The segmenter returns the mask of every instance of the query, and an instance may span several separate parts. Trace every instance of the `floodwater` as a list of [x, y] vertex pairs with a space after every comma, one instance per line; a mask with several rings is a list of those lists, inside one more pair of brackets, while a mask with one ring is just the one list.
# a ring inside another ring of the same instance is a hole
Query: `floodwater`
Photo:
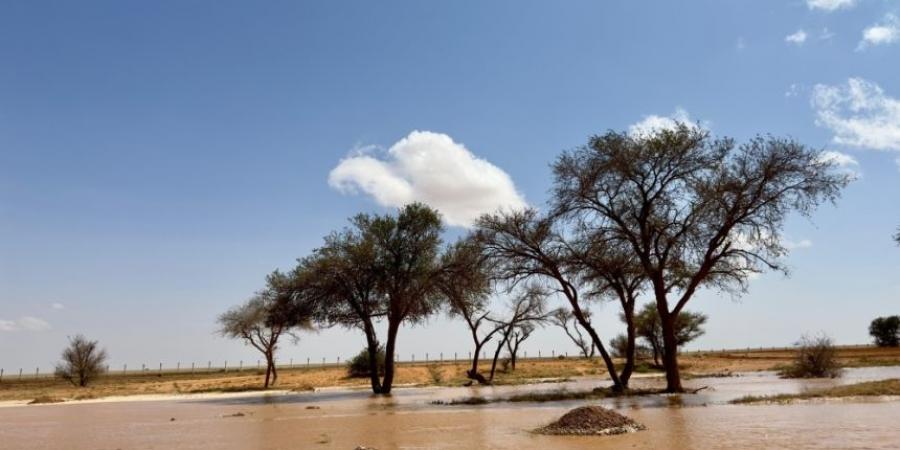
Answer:
[[[492, 387], [396, 389], [390, 398], [374, 398], [364, 391], [336, 390], [284, 395], [227, 396], [222, 398], [109, 403], [81, 403], [0, 408], [0, 448], [93, 449], [143, 448], [172, 449], [216, 448], [235, 449], [352, 449], [359, 445], [384, 449], [648, 449], [841, 448], [877, 449], [900, 448], [900, 400], [815, 402], [786, 405], [731, 405], [726, 402], [742, 396], [800, 392], [805, 389], [888, 378], [900, 378], [900, 367], [848, 369], [843, 378], [835, 380], [780, 380], [771, 373], [750, 373], [728, 378], [700, 378], [686, 381], [686, 388], [707, 387], [696, 394], [637, 397], [587, 402], [612, 407], [648, 426], [648, 431], [610, 437], [566, 437], [533, 435], [530, 430], [550, 422], [584, 401], [533, 403], [497, 403], [475, 406], [436, 406], [430, 402], [472, 396], [501, 397], [518, 393], [560, 389], [582, 390], [606, 383], [601, 379], [581, 379], [566, 383]], [[635, 387], [658, 386], [659, 378], [635, 379]]]

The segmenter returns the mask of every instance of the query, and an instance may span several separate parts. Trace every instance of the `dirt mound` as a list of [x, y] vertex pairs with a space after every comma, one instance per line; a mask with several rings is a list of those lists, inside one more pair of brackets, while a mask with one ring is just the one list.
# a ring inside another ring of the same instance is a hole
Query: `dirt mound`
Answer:
[[535, 431], [542, 434], [563, 435], [611, 435], [637, 431], [645, 429], [644, 425], [638, 423], [627, 417], [610, 410], [597, 406], [585, 406], [571, 410], [556, 421]]

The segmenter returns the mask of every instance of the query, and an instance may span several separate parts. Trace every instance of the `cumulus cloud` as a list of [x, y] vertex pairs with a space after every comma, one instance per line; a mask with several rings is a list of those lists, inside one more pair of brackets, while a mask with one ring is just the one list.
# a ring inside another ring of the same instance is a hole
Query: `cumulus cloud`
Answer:
[[394, 144], [382, 155], [372, 150], [356, 153], [344, 159], [330, 172], [328, 181], [330, 186], [344, 193], [363, 193], [371, 196], [379, 205], [397, 207], [416, 201], [425, 203], [440, 211], [446, 223], [453, 226], [470, 226], [480, 215], [500, 210], [520, 209], [526, 206], [526, 202], [516, 189], [513, 182], [507, 173], [489, 162], [474, 155], [464, 146], [445, 134], [426, 131], [415, 131]]
[[798, 45], [799, 46], [804, 44], [807, 39], [807, 33], [801, 29], [785, 37], [785, 42], [792, 44]]
[[705, 123], [698, 124], [692, 119], [687, 111], [682, 108], [677, 108], [673, 114], [669, 116], [649, 115], [645, 116], [638, 122], [629, 127], [628, 133], [633, 136], [645, 136], [664, 129], [675, 129], [679, 122], [681, 123], [702, 128], [708, 128]]
[[852, 8], [857, 2], [857, 0], [806, 0], [806, 3], [809, 9], [817, 9], [830, 12], [845, 8]]
[[65, 309], [65, 307], [62, 303], [56, 302], [51, 304], [51, 308], [55, 310], [60, 310]]
[[15, 320], [6, 320], [0, 319], [0, 331], [10, 332], [17, 331], [42, 331], [49, 330], [51, 327], [49, 323], [42, 319], [30, 316], [25, 316]]
[[850, 78], [845, 85], [816, 85], [812, 90], [811, 103], [817, 114], [816, 124], [830, 129], [834, 135], [833, 140], [837, 144], [881, 150], [900, 151], [900, 100], [889, 96], [875, 83], [859, 78]]
[[857, 48], [859, 50], [863, 50], [871, 46], [892, 44], [900, 41], [900, 18], [893, 14], [888, 13], [882, 21], [863, 30], [863, 36]]

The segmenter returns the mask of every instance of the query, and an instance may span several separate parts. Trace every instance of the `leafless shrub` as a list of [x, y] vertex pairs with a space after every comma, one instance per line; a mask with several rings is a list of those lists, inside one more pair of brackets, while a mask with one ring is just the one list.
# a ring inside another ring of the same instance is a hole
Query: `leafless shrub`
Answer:
[[796, 345], [798, 347], [794, 362], [789, 366], [781, 370], [780, 375], [784, 378], [835, 378], [841, 376], [841, 370], [837, 360], [836, 349], [831, 338], [825, 335], [817, 336], [803, 336]]
[[62, 352], [62, 360], [56, 367], [55, 372], [56, 376], [68, 381], [77, 386], [84, 387], [97, 377], [103, 373], [105, 362], [107, 358], [107, 354], [105, 350], [99, 348], [97, 341], [90, 341], [82, 335], [78, 335], [70, 339], [70, 345]]

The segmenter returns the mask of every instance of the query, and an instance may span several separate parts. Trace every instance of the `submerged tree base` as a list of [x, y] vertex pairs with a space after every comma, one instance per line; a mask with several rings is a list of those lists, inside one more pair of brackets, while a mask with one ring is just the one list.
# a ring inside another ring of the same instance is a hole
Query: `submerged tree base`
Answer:
[[647, 428], [631, 419], [616, 412], [599, 406], [585, 406], [571, 410], [556, 421], [546, 426], [533, 430], [537, 433], [552, 435], [613, 435], [640, 431]]

